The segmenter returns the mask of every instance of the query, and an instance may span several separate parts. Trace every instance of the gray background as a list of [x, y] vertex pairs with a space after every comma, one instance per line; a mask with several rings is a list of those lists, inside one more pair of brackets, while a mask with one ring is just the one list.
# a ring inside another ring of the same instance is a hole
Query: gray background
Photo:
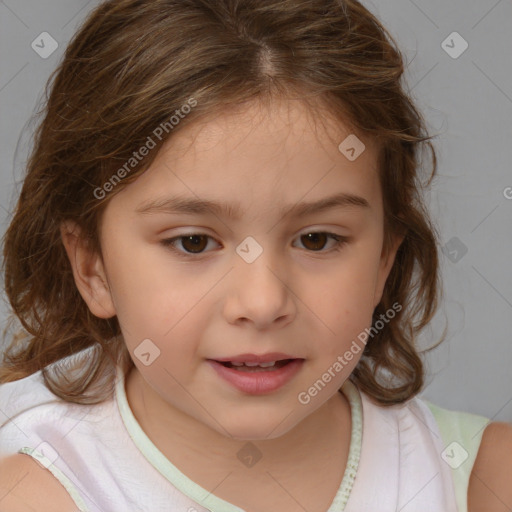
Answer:
[[[427, 384], [421, 396], [443, 407], [485, 415], [495, 421], [512, 421], [512, 274], [510, 267], [512, 260], [512, 6], [511, 0], [431, 1], [405, 0], [369, 1], [364, 4], [381, 19], [397, 41], [406, 59], [408, 88], [425, 116], [430, 130], [438, 134], [435, 143], [439, 158], [439, 175], [428, 197], [429, 204], [439, 228], [443, 249], [441, 259], [445, 298], [432, 325], [420, 338], [421, 348], [433, 344], [448, 321], [447, 339], [442, 345], [425, 356], [428, 371]], [[1, 234], [5, 231], [18, 193], [32, 128], [28, 123], [42, 94], [46, 80], [61, 58], [65, 46], [81, 21], [99, 1], [93, 0], [0, 0], [0, 146], [1, 150], [0, 197]], [[47, 32], [60, 44], [55, 52], [44, 60], [30, 45], [43, 32]], [[463, 41], [449, 36], [457, 31], [468, 44], [467, 50], [459, 56]], [[0, 321], [4, 324], [8, 308], [0, 301]]]

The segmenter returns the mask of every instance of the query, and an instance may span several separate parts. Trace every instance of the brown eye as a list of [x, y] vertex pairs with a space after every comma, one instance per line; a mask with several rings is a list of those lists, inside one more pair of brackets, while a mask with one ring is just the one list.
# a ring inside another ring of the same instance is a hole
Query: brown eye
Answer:
[[[181, 256], [187, 256], [197, 254], [202, 254], [207, 246], [210, 239], [213, 240], [211, 237], [205, 234], [192, 233], [176, 237], [169, 239], [165, 239], [160, 242], [163, 246], [169, 248], [174, 252]], [[181, 247], [178, 246], [179, 243]]]
[[[202, 255], [211, 252], [206, 250], [209, 240], [216, 242], [211, 236], [199, 233], [191, 233], [159, 241], [163, 246], [169, 249], [179, 256], [191, 259], [195, 255]], [[346, 237], [327, 232], [310, 232], [298, 237], [307, 251], [325, 253], [325, 254], [341, 250], [347, 243], [349, 239]], [[331, 239], [331, 247], [327, 250], [323, 250], [328, 244], [329, 239]]]
[[178, 238], [182, 240], [182, 245], [184, 249], [188, 252], [193, 253], [198, 253], [202, 252], [205, 248], [209, 237], [205, 235], [193, 235], [180, 237]]
[[301, 240], [305, 247], [311, 250], [316, 251], [320, 250], [324, 248], [328, 238], [326, 233], [315, 232], [317, 233], [310, 233], [301, 236]]
[[[311, 252], [320, 252], [323, 254], [331, 253], [333, 251], [340, 251], [348, 242], [349, 238], [347, 237], [328, 232], [309, 232], [311, 233], [306, 233], [299, 237], [301, 243], [305, 248], [307, 250]], [[331, 247], [326, 250], [323, 250], [328, 244], [329, 239], [331, 239]]]

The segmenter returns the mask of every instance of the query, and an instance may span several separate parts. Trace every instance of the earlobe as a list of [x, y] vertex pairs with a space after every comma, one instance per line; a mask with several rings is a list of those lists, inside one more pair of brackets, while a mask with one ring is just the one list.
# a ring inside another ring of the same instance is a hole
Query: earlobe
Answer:
[[91, 313], [100, 318], [110, 318], [116, 315], [115, 309], [103, 262], [101, 255], [89, 248], [86, 240], [82, 236], [81, 228], [75, 223], [71, 221], [65, 221], [60, 225], [61, 238], [71, 265], [76, 286], [79, 292], [90, 309]]
[[381, 300], [386, 282], [395, 260], [396, 254], [406, 235], [401, 235], [395, 234], [392, 238], [392, 242], [389, 247], [387, 252], [382, 251], [379, 272], [376, 285], [373, 308], [375, 308]]

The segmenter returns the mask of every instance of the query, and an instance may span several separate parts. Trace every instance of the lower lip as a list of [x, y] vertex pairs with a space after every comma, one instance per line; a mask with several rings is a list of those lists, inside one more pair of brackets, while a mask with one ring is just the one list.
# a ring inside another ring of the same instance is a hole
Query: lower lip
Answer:
[[260, 371], [241, 371], [230, 368], [214, 360], [207, 360], [220, 376], [239, 390], [246, 393], [255, 395], [269, 393], [277, 390], [293, 378], [302, 367], [304, 359], [295, 359], [281, 368], [272, 370]]

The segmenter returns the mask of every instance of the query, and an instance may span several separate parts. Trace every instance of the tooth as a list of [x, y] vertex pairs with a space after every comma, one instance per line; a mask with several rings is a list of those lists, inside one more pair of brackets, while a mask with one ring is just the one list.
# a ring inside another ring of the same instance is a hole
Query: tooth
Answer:
[[243, 363], [239, 362], [230, 362], [232, 366], [239, 367], [243, 366], [250, 367], [264, 367], [262, 368], [272, 367], [275, 365], [276, 361], [271, 361], [273, 362], [256, 363], [258, 362], [247, 362]]

